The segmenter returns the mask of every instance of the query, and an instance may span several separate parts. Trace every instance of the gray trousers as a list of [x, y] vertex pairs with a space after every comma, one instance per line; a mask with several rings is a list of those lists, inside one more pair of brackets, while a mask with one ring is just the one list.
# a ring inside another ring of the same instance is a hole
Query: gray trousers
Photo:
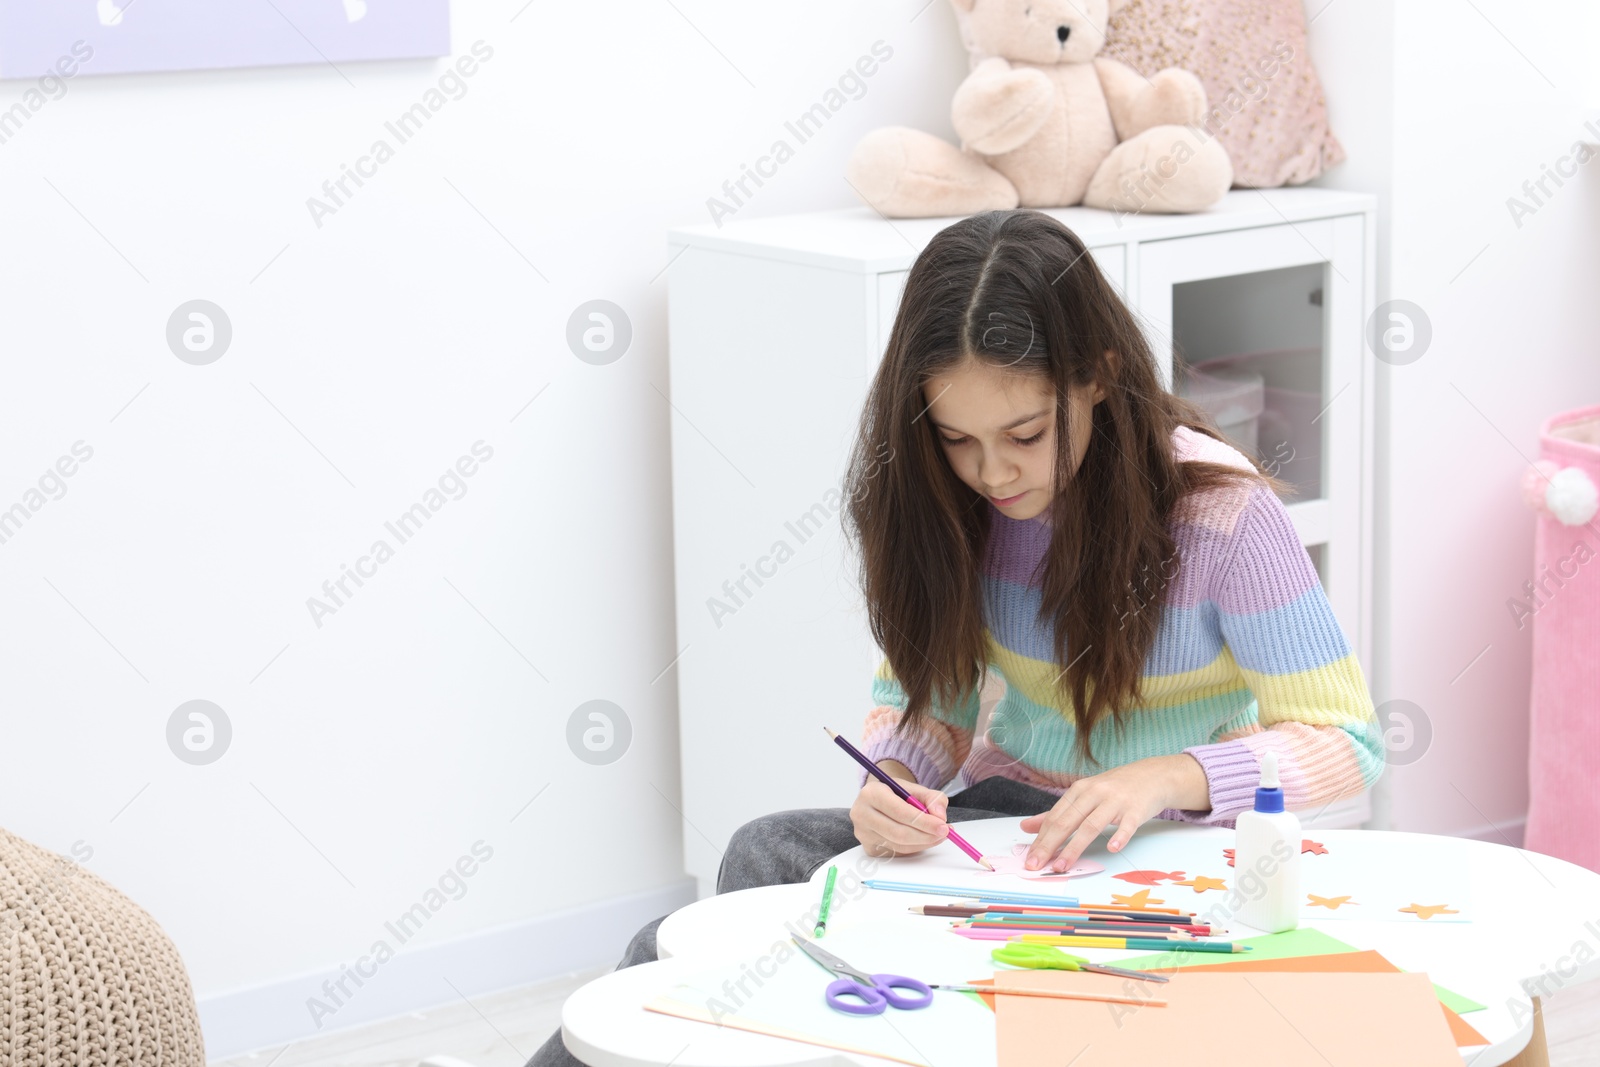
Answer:
[[[858, 846], [848, 808], [793, 809], [763, 816], [741, 826], [733, 836], [719, 866], [717, 889], [718, 894], [758, 886], [806, 882], [825, 861]], [[1049, 811], [1058, 797], [1005, 777], [991, 777], [950, 796], [946, 819], [953, 822], [1008, 816], [1024, 817]], [[665, 915], [642, 927], [629, 944], [618, 969], [657, 960], [656, 933]], [[525, 1067], [584, 1067], [567, 1049], [558, 1029], [530, 1059]]]

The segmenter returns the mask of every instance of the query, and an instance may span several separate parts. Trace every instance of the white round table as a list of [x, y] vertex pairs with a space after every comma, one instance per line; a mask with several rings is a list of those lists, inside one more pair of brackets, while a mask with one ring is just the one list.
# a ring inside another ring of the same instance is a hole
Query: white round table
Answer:
[[[1531, 998], [1600, 976], [1600, 874], [1551, 857], [1495, 844], [1445, 836], [1354, 830], [1313, 830], [1305, 833], [1327, 846], [1328, 855], [1303, 858], [1328, 863], [1357, 851], [1343, 847], [1375, 833], [1405, 846], [1408, 854], [1463, 865], [1470, 875], [1470, 922], [1390, 921], [1335, 919], [1302, 921], [1358, 949], [1373, 949], [1406, 971], [1425, 971], [1435, 983], [1488, 1006], [1462, 1016], [1490, 1043], [1460, 1049], [1465, 1063], [1478, 1067], [1505, 1064], [1528, 1044], [1534, 1025]], [[658, 962], [614, 971], [583, 986], [563, 1006], [563, 1040], [580, 1059], [594, 1067], [809, 1067], [882, 1064], [877, 1059], [645, 1011], [641, 1005], [694, 971], [721, 964], [760, 966], [788, 941], [790, 926], [808, 932], [828, 863], [806, 884], [770, 886], [713, 896], [683, 907], [658, 928]], [[1119, 872], [1156, 867], [1193, 873], [1232, 874], [1220, 850], [1234, 846], [1233, 830], [1154, 820], [1142, 826], [1121, 854], [1108, 853], [1103, 835], [1083, 856], [1105, 865], [1106, 872], [1052, 886], [980, 873], [954, 846], [941, 845], [916, 856], [881, 859], [854, 848], [830, 861], [840, 869], [829, 924], [830, 935], [870, 924], [875, 935], [889, 929], [903, 931], [904, 958], [872, 966], [937, 981], [957, 981], [992, 973], [991, 942], [969, 940], [944, 931], [949, 920], [911, 914], [911, 905], [944, 902], [946, 897], [865, 889], [859, 880], [868, 878], [1075, 895], [1085, 902], [1102, 903], [1144, 888], [1111, 877]], [[1013, 842], [1029, 839], [1012, 817], [959, 824], [963, 835], [985, 854], [1008, 852]], [[1156, 889], [1169, 906], [1205, 913], [1207, 896], [1164, 883]], [[1097, 962], [1136, 955], [1135, 951], [1072, 948]], [[1232, 923], [1236, 940], [1260, 933]]]

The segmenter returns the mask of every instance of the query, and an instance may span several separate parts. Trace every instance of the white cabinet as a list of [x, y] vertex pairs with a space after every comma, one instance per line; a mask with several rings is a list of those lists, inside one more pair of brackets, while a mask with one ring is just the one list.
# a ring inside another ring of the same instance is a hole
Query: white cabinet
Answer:
[[[669, 343], [679, 707], [685, 863], [705, 895], [713, 891], [722, 848], [742, 822], [783, 808], [848, 805], [858, 773], [822, 732], [825, 725], [859, 737], [879, 654], [868, 632], [841, 526], [841, 480], [867, 386], [885, 347], [908, 270], [927, 240], [955, 219], [885, 220], [864, 207], [670, 230]], [[1050, 211], [1079, 235], [1143, 324], [1170, 386], [1173, 345], [1193, 364], [1221, 357], [1257, 370], [1282, 405], [1257, 445], [1264, 457], [1291, 452], [1273, 438], [1292, 438], [1296, 445], [1282, 472], [1304, 487], [1287, 505], [1343, 627], [1370, 678], [1371, 362], [1363, 348], [1363, 325], [1371, 304], [1374, 198], [1363, 194], [1300, 188], [1231, 192], [1212, 210], [1197, 215], [1125, 217], [1081, 207]], [[1360, 823], [1366, 797], [1328, 811], [1316, 825]]]

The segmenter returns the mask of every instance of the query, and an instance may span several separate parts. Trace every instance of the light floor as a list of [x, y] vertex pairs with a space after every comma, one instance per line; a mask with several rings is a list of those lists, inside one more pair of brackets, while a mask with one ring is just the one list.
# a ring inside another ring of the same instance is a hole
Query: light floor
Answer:
[[[520, 1067], [560, 1024], [561, 1004], [574, 989], [608, 971], [609, 967], [547, 983], [519, 988], [401, 1017], [223, 1061], [213, 1061], [212, 1067], [414, 1067], [427, 1056], [446, 1055], [475, 1067]], [[1572, 988], [1545, 1002], [1545, 1017], [1551, 1067], [1600, 1067], [1600, 980]]]
[[581, 985], [613, 969], [610, 965], [541, 984], [520, 987], [329, 1034], [228, 1059], [211, 1061], [210, 1067], [413, 1067], [428, 1056], [448, 1056], [474, 1067], [521, 1067], [560, 1025], [561, 1008], [566, 998]]

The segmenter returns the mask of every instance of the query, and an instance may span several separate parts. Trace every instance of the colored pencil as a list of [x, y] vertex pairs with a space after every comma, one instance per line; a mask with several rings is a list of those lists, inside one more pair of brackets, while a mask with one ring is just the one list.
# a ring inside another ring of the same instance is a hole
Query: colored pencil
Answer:
[[970, 940], [987, 941], [1017, 941], [1021, 939], [1021, 932], [996, 929], [975, 929], [959, 927], [950, 927], [951, 932]]
[[1181, 927], [1164, 927], [1152, 929], [1121, 926], [1102, 926], [1090, 924], [1032, 923], [1012, 923], [979, 922], [954, 924], [961, 928], [1070, 933], [1082, 933], [1088, 935], [1120, 936], [1137, 938], [1144, 937], [1158, 938], [1176, 936], [1189, 939], [1222, 936], [1224, 932], [1215, 933], [1208, 929], [1195, 930]]
[[954, 929], [990, 929], [1070, 935], [1194, 940], [1194, 936], [1186, 931], [1163, 929], [1144, 931], [1129, 930], [1125, 927], [1102, 927], [1075, 925], [1025, 923], [999, 923], [974, 922], [955, 924]]
[[998, 906], [1020, 905], [1032, 910], [1036, 908], [1053, 908], [1080, 912], [1089, 911], [1110, 912], [1131, 917], [1165, 917], [1180, 916], [1188, 921], [1196, 917], [1193, 913], [1185, 913], [1178, 909], [1143, 907], [1138, 908], [1122, 905], [1100, 905], [1080, 904], [1078, 898], [1029, 893], [1009, 890], [998, 890], [875, 879], [866, 879], [862, 884], [870, 888], [892, 891], [945, 895], [959, 898], [963, 903], [950, 906], [970, 906], [972, 902]]
[[889, 891], [933, 894], [996, 903], [1056, 905], [1077, 906], [1077, 898], [1048, 896], [1001, 890], [974, 890], [969, 887], [957, 887], [873, 879], [867, 879], [861, 883], [869, 888]]
[[1170, 914], [1164, 915], [1147, 915], [1134, 912], [1098, 911], [1091, 907], [1065, 908], [996, 904], [965, 904], [961, 905], [918, 905], [907, 908], [911, 913], [932, 916], [968, 918], [980, 915], [997, 916], [1041, 916], [1069, 920], [1126, 922], [1131, 925], [1147, 925], [1158, 926], [1179, 925], [1198, 926], [1194, 916]]
[[[987, 911], [1029, 913], [1036, 912], [1105, 920], [1148, 922], [1155, 925], [1190, 924], [1196, 919], [1195, 915], [1174, 909], [1134, 909], [1117, 906], [1081, 905], [1058, 907], [1052, 905], [1074, 899], [1049, 897], [1004, 890], [966, 892], [966, 898], [977, 903], [914, 906], [910, 910], [927, 915], [948, 915], [962, 917]], [[862, 881], [866, 887], [888, 891], [954, 895], [962, 895], [963, 889], [956, 887], [873, 879]]]
[[1086, 929], [1072, 927], [1020, 926], [1010, 924], [984, 925], [957, 924], [951, 929], [960, 930], [989, 930], [1004, 931], [1014, 934], [1043, 934], [1128, 940], [1170, 940], [1192, 942], [1196, 939], [1191, 935], [1175, 932], [1157, 931], [1141, 934], [1130, 934], [1124, 931], [1113, 931]]
[[1019, 922], [1042, 921], [1061, 924], [1112, 924], [1136, 928], [1162, 928], [1181, 925], [1192, 925], [1174, 917], [1158, 922], [1135, 921], [1113, 916], [1109, 913], [1093, 914], [1065, 914], [1041, 912], [986, 910], [959, 918], [978, 919], [1000, 922]]
[[985, 908], [991, 912], [1051, 913], [1059, 912], [1070, 915], [1111, 915], [1119, 920], [1127, 920], [1131, 923], [1170, 923], [1175, 920], [1190, 924], [1198, 918], [1194, 912], [1181, 912], [1177, 909], [1163, 909], [1156, 912], [1138, 909], [1119, 909], [1115, 907], [1103, 907], [1097, 904], [1081, 904], [1076, 907], [1040, 907], [1030, 904], [990, 904]]
[[1167, 1001], [1159, 999], [1146, 999], [1105, 994], [1080, 993], [1063, 991], [1040, 990], [949, 984], [930, 984], [931, 989], [983, 994], [1037, 996], [1064, 999], [1087, 1000], [1132, 1004], [1143, 1006], [1167, 1006]]
[[1120, 948], [1123, 941], [1140, 942], [1147, 941], [1158, 944], [1165, 948], [1175, 944], [1186, 946], [1205, 943], [1191, 940], [1158, 937], [1129, 939], [1124, 937], [1070, 934], [1055, 935], [1027, 929], [1015, 930], [987, 928], [951, 927], [950, 931], [971, 940], [1016, 942], [1024, 939], [1024, 935], [1066, 938], [1074, 938], [1085, 943], [1085, 947], [1097, 947]]
[[[837, 745], [859, 763], [866, 770], [885, 784], [902, 800], [923, 812], [928, 813], [926, 805], [903, 788], [894, 777], [868, 759], [846, 739], [830, 728], [824, 727], [825, 731]], [[961, 849], [981, 866], [993, 872], [993, 865], [983, 857], [981, 853], [950, 827], [947, 833], [947, 839]]]
[[1210, 926], [1179, 923], [1137, 923], [1108, 919], [1039, 914], [1002, 913], [989, 912], [963, 917], [968, 922], [987, 925], [1065, 925], [1098, 928], [1127, 930], [1135, 937], [1146, 931], [1180, 930], [1185, 933], [1210, 932]]
[[817, 922], [814, 931], [814, 937], [819, 938], [824, 936], [837, 874], [837, 865], [830, 865], [826, 878]]
[[1021, 934], [1020, 941], [1057, 945], [1096, 948], [1100, 947], [1168, 951], [1236, 953], [1251, 951], [1251, 946], [1233, 942], [1172, 942], [1159, 939], [1082, 937], [1035, 934]]
[[1114, 934], [1135, 937], [1159, 937], [1174, 933], [1189, 937], [1221, 936], [1226, 931], [1214, 931], [1209, 927], [1191, 927], [1179, 925], [1154, 927], [1147, 924], [1118, 924], [1063, 921], [1042, 918], [1037, 920], [1007, 921], [984, 919], [967, 920], [956, 924], [982, 928], [1010, 929], [1033, 928], [1044, 928]]
[[[1141, 936], [1146, 933], [1158, 933], [1180, 928], [1181, 924], [1126, 923], [1109, 920], [1089, 920], [1066, 916], [1031, 915], [986, 913], [961, 919], [962, 924], [992, 926], [1073, 926], [1094, 929], [1128, 930], [1132, 936]], [[1184, 927], [1184, 933], [1193, 932]]]

